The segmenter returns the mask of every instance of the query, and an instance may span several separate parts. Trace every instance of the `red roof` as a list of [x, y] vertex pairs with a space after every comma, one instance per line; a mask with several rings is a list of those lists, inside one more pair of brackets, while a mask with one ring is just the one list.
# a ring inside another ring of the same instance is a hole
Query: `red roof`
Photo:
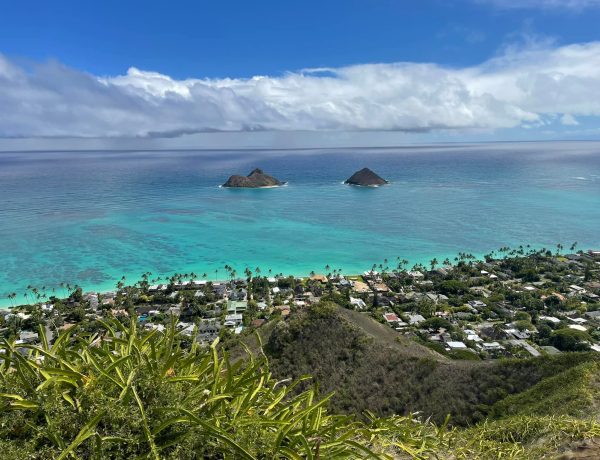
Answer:
[[399, 321], [399, 320], [398, 316], [394, 313], [387, 313], [383, 315], [386, 320], [386, 321], [390, 322]]

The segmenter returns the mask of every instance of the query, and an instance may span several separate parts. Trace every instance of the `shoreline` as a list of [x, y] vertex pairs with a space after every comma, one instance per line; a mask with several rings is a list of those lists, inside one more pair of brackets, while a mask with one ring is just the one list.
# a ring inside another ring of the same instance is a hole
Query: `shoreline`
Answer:
[[[140, 272], [135, 274], [123, 272], [114, 276], [111, 280], [99, 283], [73, 282], [67, 284], [76, 285], [82, 288], [84, 292], [110, 292], [116, 289], [116, 285], [124, 275], [128, 286], [142, 280]], [[306, 278], [310, 276], [310, 272], [313, 271], [318, 274], [323, 274], [325, 265], [329, 263], [326, 262], [305, 267], [295, 268], [271, 269], [273, 274], [269, 275], [267, 266], [258, 264], [261, 269], [261, 276], [276, 276], [280, 274], [284, 276], [293, 276], [299, 278]], [[215, 267], [190, 266], [192, 267], [183, 267], [178, 270], [154, 274], [162, 278], [161, 283], [173, 275], [187, 273], [208, 274], [206, 281], [218, 282], [214, 280]], [[343, 264], [335, 264], [330, 261], [331, 269], [341, 269], [340, 274], [344, 276], [357, 276], [373, 267], [374, 262], [362, 264], [358, 263], [350, 267], [347, 273]], [[428, 265], [430, 260], [435, 257], [441, 261], [445, 258], [453, 260], [457, 253], [450, 254], [410, 259], [404, 268], [407, 269], [417, 264]], [[15, 289], [8, 289], [5, 294], [0, 297], [0, 309], [6, 309], [12, 306], [6, 295], [10, 292], [14, 293]], [[240, 276], [244, 275], [243, 271], [245, 267], [251, 268], [246, 264], [228, 263], [235, 268]], [[396, 257], [389, 257], [389, 272], [395, 267]], [[22, 303], [25, 299], [23, 293], [17, 291], [20, 306], [28, 303]], [[45, 284], [49, 290], [53, 289], [59, 294], [60, 285], [49, 286], [46, 282]], [[481, 259], [485, 253], [473, 254], [477, 259]], [[219, 265], [218, 271], [223, 273], [224, 267]], [[33, 285], [28, 280], [24, 285]], [[377, 266], [384, 261], [377, 261]], [[31, 305], [37, 302], [27, 304]]]
[[[103, 294], [117, 290], [117, 284], [124, 275], [126, 285], [134, 285], [142, 280], [142, 276], [128, 273], [120, 276], [115, 276], [112, 280], [97, 284], [85, 283], [72, 283], [72, 286], [82, 287], [83, 292]], [[229, 282], [229, 279], [214, 279], [215, 269], [202, 269], [198, 267], [184, 267], [177, 271], [162, 273], [155, 273], [158, 278], [151, 284], [165, 284], [169, 278], [177, 274], [192, 273], [209, 275], [203, 280], [215, 283]], [[315, 266], [310, 269], [305, 268], [273, 269], [269, 272], [261, 270], [260, 277], [275, 277], [281, 275], [285, 277], [291, 276], [304, 279], [310, 277], [310, 273], [327, 274], [322, 264], [319, 269]], [[442, 262], [447, 258], [454, 266], [456, 258], [462, 253], [457, 253], [415, 258], [407, 261], [402, 269], [409, 270], [416, 265], [421, 265], [427, 268], [433, 259], [438, 261], [438, 268], [443, 267]], [[343, 266], [335, 269], [336, 265], [331, 264], [331, 270], [340, 270], [339, 275], [346, 277], [357, 277], [371, 270], [374, 264], [366, 264], [361, 268], [351, 267], [347, 273]], [[14, 306], [5, 294], [0, 299], [0, 309], [7, 309], [22, 305], [31, 305], [41, 302], [24, 302], [25, 298], [24, 293], [17, 297]], [[487, 254], [494, 253], [496, 258], [500, 256], [498, 249], [492, 251], [477, 253], [468, 253], [473, 257], [472, 261], [484, 261]], [[231, 263], [229, 265], [235, 268], [238, 274], [237, 278], [245, 278], [244, 268], [251, 268], [245, 264], [237, 267]], [[397, 258], [388, 258], [387, 271], [391, 272], [397, 267]], [[65, 288], [57, 286], [48, 286], [47, 294], [53, 287], [57, 296], [63, 294], [58, 291]], [[529, 245], [528, 250], [539, 250], [547, 247], [547, 245]], [[223, 266], [218, 268], [219, 273], [225, 270]], [[554, 252], [555, 246], [547, 248]], [[379, 262], [374, 270], [379, 271]], [[589, 248], [583, 251], [593, 250]], [[202, 280], [199, 276], [196, 280]]]

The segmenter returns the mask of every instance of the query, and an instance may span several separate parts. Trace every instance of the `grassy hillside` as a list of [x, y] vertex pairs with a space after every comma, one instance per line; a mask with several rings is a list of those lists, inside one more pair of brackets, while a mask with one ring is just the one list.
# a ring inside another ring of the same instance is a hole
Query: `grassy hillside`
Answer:
[[[560, 402], [564, 411], [558, 413], [577, 415], [576, 405], [583, 410], [591, 404], [591, 397], [577, 398], [583, 384], [588, 385], [590, 376], [597, 370], [597, 357], [591, 354], [573, 354], [525, 360], [510, 360], [483, 362], [457, 361], [449, 360], [401, 336], [394, 331], [357, 312], [348, 312], [332, 305], [322, 305], [287, 321], [278, 323], [269, 335], [265, 348], [273, 373], [280, 378], [296, 377], [310, 373], [318, 383], [322, 392], [336, 392], [331, 403], [335, 410], [348, 413], [361, 413], [365, 410], [370, 410], [381, 416], [418, 412], [441, 424], [449, 413], [455, 426], [478, 422], [489, 416], [497, 417], [512, 414], [530, 414], [536, 397], [554, 385], [561, 389], [561, 394], [555, 393], [552, 408]], [[551, 411], [543, 412], [544, 403], [539, 402], [539, 414], [552, 415]], [[514, 407], [525, 407], [523, 412], [516, 411]], [[558, 383], [562, 377], [569, 385]], [[582, 381], [584, 373], [589, 380]], [[552, 376], [558, 376], [551, 380], [544, 380]]]
[[542, 380], [530, 388], [523, 392], [508, 396], [495, 404], [492, 408], [490, 415], [495, 418], [518, 415], [533, 415], [550, 416], [558, 414], [579, 417], [592, 416], [600, 421], [600, 364], [596, 362], [585, 362]]

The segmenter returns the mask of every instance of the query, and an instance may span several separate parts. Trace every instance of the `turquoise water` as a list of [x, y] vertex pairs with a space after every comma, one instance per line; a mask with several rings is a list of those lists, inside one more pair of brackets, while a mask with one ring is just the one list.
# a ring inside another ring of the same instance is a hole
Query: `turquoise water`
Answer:
[[[578, 240], [580, 248], [600, 247], [600, 144], [590, 143], [456, 145], [386, 149], [362, 149], [275, 151], [41, 152], [0, 152], [0, 304], [7, 305], [9, 292], [24, 293], [28, 284], [50, 289], [64, 282], [97, 289], [111, 289], [123, 274], [133, 283], [146, 270], [155, 276], [179, 272], [207, 273], [210, 278], [225, 277], [224, 264], [233, 265], [241, 274], [246, 266], [261, 268], [262, 272], [301, 274], [324, 271], [325, 264], [355, 274], [389, 258], [390, 264], [399, 256], [416, 263], [454, 255], [461, 250], [481, 254], [503, 246], [524, 244], [553, 247], [559, 242], [567, 246]], [[256, 166], [290, 184], [284, 188], [258, 190], [235, 190], [218, 188], [232, 173], [247, 173]], [[345, 178], [366, 165], [391, 181], [391, 185], [369, 190], [340, 184]]]

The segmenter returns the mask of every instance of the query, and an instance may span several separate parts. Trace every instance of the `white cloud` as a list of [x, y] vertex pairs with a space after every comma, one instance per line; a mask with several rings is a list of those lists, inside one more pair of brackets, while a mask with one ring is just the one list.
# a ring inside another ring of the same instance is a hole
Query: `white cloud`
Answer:
[[575, 117], [574, 117], [570, 114], [565, 114], [561, 117], [560, 121], [562, 125], [569, 126], [574, 126], [579, 125], [579, 123]]
[[600, 0], [475, 0], [479, 3], [491, 4], [502, 9], [562, 9], [581, 10], [600, 6]]
[[75, 70], [56, 62], [49, 62], [25, 68], [0, 55], [0, 137], [79, 136], [86, 137], [169, 136], [215, 130], [233, 131], [270, 130], [380, 130], [411, 131], [489, 129], [539, 126], [552, 123], [558, 115], [569, 114], [562, 122], [576, 121], [575, 116], [600, 116], [600, 42], [560, 47], [509, 48], [500, 56], [473, 67], [453, 69], [431, 64], [408, 63], [359, 65], [334, 69], [306, 70], [277, 77], [259, 76], [248, 79], [196, 79], [176, 80], [166, 75], [131, 68], [124, 76], [99, 77]]

